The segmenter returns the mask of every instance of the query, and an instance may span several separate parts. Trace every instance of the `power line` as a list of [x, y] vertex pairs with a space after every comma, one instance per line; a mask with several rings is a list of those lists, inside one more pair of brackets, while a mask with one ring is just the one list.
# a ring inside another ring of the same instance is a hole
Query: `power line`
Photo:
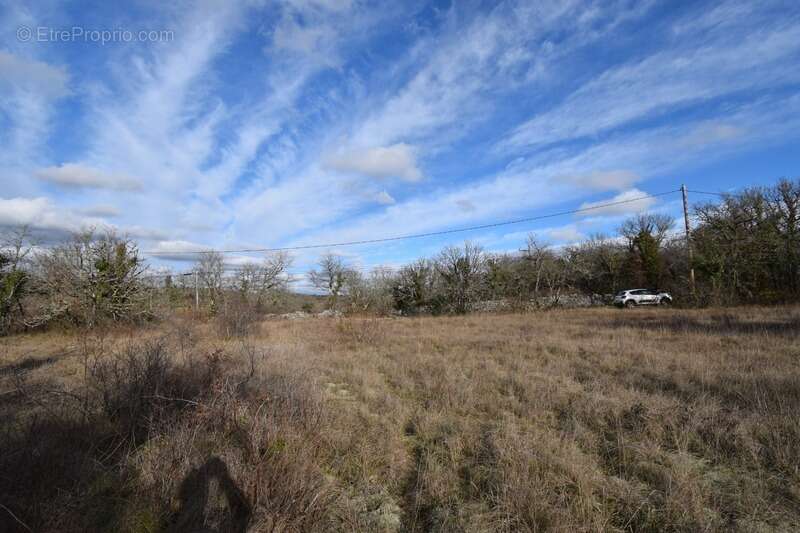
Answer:
[[733, 197], [742, 196], [742, 194], [734, 193], [725, 193], [706, 191], [695, 190], [691, 189], [687, 189], [687, 192], [716, 196], [725, 198], [728, 197]]
[[378, 243], [420, 238], [458, 233], [492, 228], [529, 222], [584, 212], [631, 203], [651, 198], [655, 198], [677, 193], [681, 189], [677, 189], [660, 193], [643, 195], [639, 197], [581, 208], [542, 215], [467, 227], [422, 233], [371, 239], [320, 244], [315, 244], [285, 247], [239, 249], [217, 250], [210, 249], [206, 250], [182, 251], [162, 251], [154, 250], [140, 252], [146, 254], [155, 256], [168, 255], [185, 255], [207, 253], [207, 252], [228, 253], [275, 252], [339, 247]]
[[[376, 271], [385, 270], [395, 270], [394, 267], [383, 265], [376, 265], [372, 266], [348, 266], [346, 270], [353, 271], [357, 271], [363, 274], [370, 274]], [[179, 278], [182, 276], [191, 276], [197, 271], [195, 270], [180, 272], [157, 272], [145, 274], [146, 278]], [[221, 272], [227, 274], [235, 274], [246, 271], [249, 267], [245, 266], [229, 266], [221, 269]], [[308, 272], [304, 270], [285, 271], [288, 276], [304, 276]], [[252, 264], [257, 269], [261, 267], [260, 263], [253, 262]], [[258, 271], [255, 269], [254, 274], [258, 275]]]

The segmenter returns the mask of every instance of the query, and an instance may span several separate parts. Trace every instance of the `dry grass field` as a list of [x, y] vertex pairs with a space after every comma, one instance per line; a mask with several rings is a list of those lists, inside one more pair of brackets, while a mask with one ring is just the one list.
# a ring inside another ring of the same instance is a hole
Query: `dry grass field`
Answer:
[[612, 309], [556, 311], [530, 314], [391, 319], [357, 318], [264, 321], [245, 339], [220, 339], [213, 323], [180, 319], [139, 329], [87, 334], [47, 333], [8, 337], [0, 347], [0, 531], [796, 531], [800, 526], [800, 311], [799, 307], [712, 310]]

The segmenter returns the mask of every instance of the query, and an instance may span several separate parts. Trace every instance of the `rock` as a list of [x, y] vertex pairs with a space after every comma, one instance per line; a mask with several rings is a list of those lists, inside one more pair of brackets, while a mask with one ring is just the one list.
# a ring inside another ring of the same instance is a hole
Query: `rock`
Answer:
[[291, 320], [303, 319], [310, 318], [312, 315], [303, 311], [294, 311], [296, 312], [287, 313], [280, 315], [280, 318]]

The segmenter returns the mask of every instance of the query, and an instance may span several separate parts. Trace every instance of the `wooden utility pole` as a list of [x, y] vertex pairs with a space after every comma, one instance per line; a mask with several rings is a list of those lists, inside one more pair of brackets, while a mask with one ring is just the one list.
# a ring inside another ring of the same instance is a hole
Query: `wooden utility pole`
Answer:
[[195, 299], [195, 311], [199, 311], [199, 294], [198, 273], [195, 269], [193, 273], [183, 273], [182, 276], [189, 276], [193, 275], [194, 279]]
[[689, 220], [687, 190], [685, 184], [682, 184], [681, 189], [683, 204], [683, 208], [685, 227], [685, 232], [687, 255], [688, 272], [689, 276], [690, 290], [694, 298], [696, 296], [695, 285], [695, 276], [693, 266], [693, 252], [691, 242], [690, 224]]

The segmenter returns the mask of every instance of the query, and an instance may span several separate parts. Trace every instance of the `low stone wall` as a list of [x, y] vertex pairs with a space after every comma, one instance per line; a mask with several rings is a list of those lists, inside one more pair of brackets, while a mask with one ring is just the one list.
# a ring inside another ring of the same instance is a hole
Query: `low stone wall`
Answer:
[[[524, 310], [529, 311], [552, 308], [579, 308], [596, 307], [608, 305], [611, 301], [608, 296], [598, 295], [570, 294], [562, 294], [558, 298], [552, 297], [542, 297], [525, 302], [522, 306]], [[471, 312], [508, 312], [520, 307], [520, 303], [509, 300], [503, 299], [501, 300], [486, 300], [473, 303], [470, 307]]]

